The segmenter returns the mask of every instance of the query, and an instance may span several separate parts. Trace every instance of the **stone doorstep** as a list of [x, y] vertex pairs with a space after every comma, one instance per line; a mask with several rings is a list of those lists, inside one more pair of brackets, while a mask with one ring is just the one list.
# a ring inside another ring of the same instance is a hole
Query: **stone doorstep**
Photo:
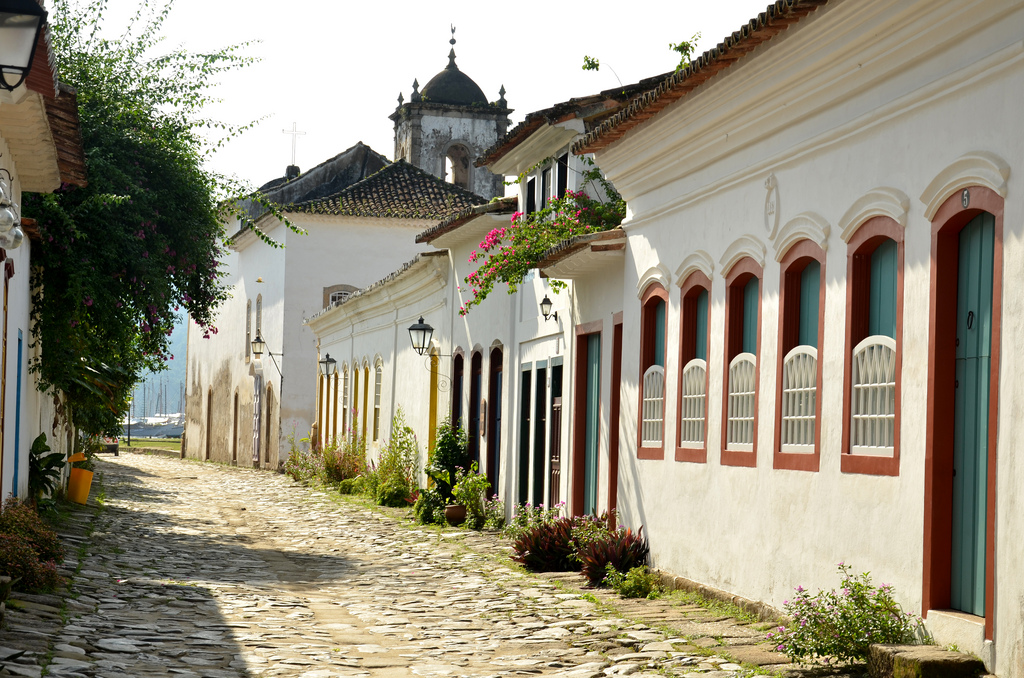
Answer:
[[987, 673], [983, 662], [976, 657], [962, 653], [946, 650], [937, 646], [919, 645], [872, 645], [869, 650], [868, 671], [871, 678], [977, 678]]

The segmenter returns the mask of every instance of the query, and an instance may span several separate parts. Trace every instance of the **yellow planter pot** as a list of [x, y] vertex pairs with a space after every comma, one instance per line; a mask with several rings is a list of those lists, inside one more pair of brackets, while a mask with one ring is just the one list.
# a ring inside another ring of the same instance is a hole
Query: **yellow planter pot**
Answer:
[[67, 496], [70, 501], [81, 504], [86, 504], [88, 499], [94, 472], [79, 468], [72, 468], [70, 474], [68, 486]]

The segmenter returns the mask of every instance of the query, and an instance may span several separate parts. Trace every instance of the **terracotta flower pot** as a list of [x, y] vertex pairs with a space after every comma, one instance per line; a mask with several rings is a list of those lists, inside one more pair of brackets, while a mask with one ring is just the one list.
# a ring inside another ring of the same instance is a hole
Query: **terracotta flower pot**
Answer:
[[466, 521], [467, 511], [465, 506], [460, 504], [450, 504], [445, 507], [444, 513], [446, 521], [451, 525], [459, 525]]

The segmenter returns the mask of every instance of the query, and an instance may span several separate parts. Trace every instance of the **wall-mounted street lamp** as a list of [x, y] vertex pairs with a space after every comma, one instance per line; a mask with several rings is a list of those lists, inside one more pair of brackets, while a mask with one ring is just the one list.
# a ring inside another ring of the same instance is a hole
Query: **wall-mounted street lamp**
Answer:
[[[266, 343], [262, 338], [258, 330], [256, 336], [251, 342], [251, 349], [254, 359], [259, 360], [266, 349]], [[279, 366], [276, 362], [275, 356], [283, 356], [282, 353], [275, 354], [269, 351], [266, 351], [274, 363], [279, 373], [283, 375]]]
[[47, 13], [36, 0], [0, 0], [0, 87], [12, 91], [23, 83], [31, 69], [38, 37], [46, 19]]
[[328, 378], [334, 375], [337, 369], [336, 360], [330, 357], [329, 353], [327, 353], [324, 359], [319, 361], [320, 374]]
[[421, 357], [427, 351], [432, 337], [433, 329], [430, 325], [425, 323], [422, 315], [418, 321], [408, 328], [413, 348]]
[[557, 310], [552, 314], [553, 303], [546, 294], [544, 298], [540, 303], [540, 311], [545, 320], [549, 320], [553, 317], [557, 323], [558, 317]]

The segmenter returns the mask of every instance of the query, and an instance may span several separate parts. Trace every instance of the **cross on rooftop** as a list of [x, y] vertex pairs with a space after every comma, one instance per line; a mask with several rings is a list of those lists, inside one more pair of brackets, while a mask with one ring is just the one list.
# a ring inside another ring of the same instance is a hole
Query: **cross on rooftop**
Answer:
[[282, 133], [292, 135], [292, 142], [291, 165], [296, 165], [296, 148], [297, 136], [307, 134], [297, 130], [297, 123], [293, 122], [292, 129], [290, 130], [282, 130]]

